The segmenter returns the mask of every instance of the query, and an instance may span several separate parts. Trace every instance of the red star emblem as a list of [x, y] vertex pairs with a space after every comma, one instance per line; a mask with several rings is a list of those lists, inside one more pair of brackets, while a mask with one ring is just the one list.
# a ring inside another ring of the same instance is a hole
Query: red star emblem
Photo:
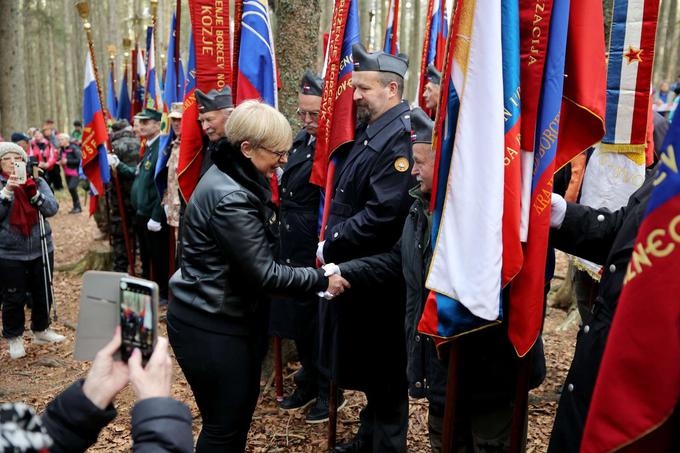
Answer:
[[641, 56], [642, 50], [641, 49], [637, 49], [630, 45], [628, 50], [624, 55], [624, 56], [628, 61], [626, 63], [631, 64], [636, 61], [638, 62], [642, 62], [642, 60]]

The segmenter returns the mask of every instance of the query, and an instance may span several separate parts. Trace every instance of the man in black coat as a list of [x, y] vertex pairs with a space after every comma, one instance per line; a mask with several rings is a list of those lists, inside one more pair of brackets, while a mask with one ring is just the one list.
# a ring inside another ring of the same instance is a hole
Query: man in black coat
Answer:
[[[419, 183], [408, 192], [413, 200], [400, 240], [389, 252], [334, 265], [325, 265], [326, 273], [336, 273], [346, 278], [355, 290], [361, 290], [382, 281], [398, 287], [403, 279], [406, 287], [405, 329], [409, 394], [415, 398], [428, 398], [428, 428], [432, 451], [437, 453], [441, 450], [446, 398], [447, 363], [439, 359], [435, 344], [429, 336], [420, 334], [417, 329], [429, 292], [425, 285], [432, 254], [431, 240], [432, 218], [429, 208], [433, 182], [435, 154], [431, 147], [433, 123], [422, 109], [416, 107], [411, 113], [413, 128], [413, 173]], [[516, 358], [507, 336], [505, 325], [498, 325], [459, 337], [458, 398], [456, 402], [455, 451], [506, 451], [510, 441], [513, 393], [515, 384]]]
[[578, 452], [595, 383], [607, 338], [637, 234], [653, 187], [653, 179], [649, 170], [645, 182], [629, 199], [626, 206], [614, 212], [603, 209], [595, 209], [582, 205], [565, 202], [559, 195], [553, 195], [551, 218], [551, 243], [556, 248], [604, 266], [597, 294], [592, 310], [592, 316], [587, 324], [582, 325], [578, 333], [575, 354], [564, 385], [552, 432], [548, 451], [557, 453], [566, 452]]
[[[409, 172], [412, 164], [410, 110], [408, 104], [402, 101], [403, 78], [408, 66], [408, 58], [402, 55], [394, 56], [382, 52], [368, 53], [360, 44], [353, 46], [354, 70], [352, 80], [359, 123], [353, 146], [336, 152], [337, 160], [333, 196], [324, 239], [316, 250], [320, 262], [337, 263], [389, 251], [399, 238], [410, 204], [408, 192], [414, 181]], [[379, 284], [365, 290], [350, 292], [334, 301], [321, 301], [319, 308], [320, 338], [320, 367], [343, 388], [365, 391], [368, 403], [360, 414], [361, 426], [353, 442], [336, 447], [336, 451], [363, 451], [398, 452], [405, 451], [408, 416], [407, 385], [405, 371], [406, 363], [403, 327], [405, 298], [402, 285]]]
[[[321, 189], [309, 182], [315, 153], [316, 137], [323, 85], [323, 80], [307, 69], [301, 80], [297, 112], [303, 127], [294, 139], [287, 163], [280, 179], [280, 240], [279, 261], [292, 266], [316, 267], [316, 249], [319, 237], [319, 220]], [[303, 296], [289, 297], [281, 296], [271, 305], [270, 334], [294, 340], [302, 368], [293, 376], [297, 388], [293, 394], [283, 400], [280, 407], [286, 410], [301, 409], [314, 404], [304, 419], [309, 423], [320, 423], [328, 420], [328, 379], [320, 377], [317, 364], [318, 312], [318, 298], [314, 296]]]

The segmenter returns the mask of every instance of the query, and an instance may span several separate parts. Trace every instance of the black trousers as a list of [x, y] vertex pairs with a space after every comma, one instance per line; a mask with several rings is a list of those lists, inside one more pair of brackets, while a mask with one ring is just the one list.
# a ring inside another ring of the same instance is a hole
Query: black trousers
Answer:
[[53, 190], [63, 190], [63, 185], [61, 177], [61, 168], [59, 165], [55, 164], [52, 169], [47, 172], [48, 180], [49, 184], [52, 186]]
[[72, 199], [73, 209], [81, 209], [80, 199], [77, 191], [79, 184], [79, 176], [66, 176], [68, 190]]
[[[50, 308], [52, 303], [49, 288], [46, 293], [42, 257], [34, 260], [26, 261], [0, 259], [0, 302], [2, 306], [3, 338], [13, 338], [22, 336], [25, 329], [25, 316], [24, 307], [26, 300], [26, 293], [30, 290], [32, 295], [31, 326], [32, 331], [44, 331], [49, 325], [49, 317], [48, 298]], [[50, 267], [53, 269], [53, 254], [49, 254]]]
[[169, 232], [169, 228], [167, 224], [163, 224], [160, 232], [152, 232], [147, 229], [148, 217], [136, 216], [135, 225], [135, 229], [139, 243], [140, 257], [142, 265], [142, 277], [147, 279], [152, 280], [158, 284], [161, 298], [167, 299], [168, 295], [169, 267], [169, 255], [170, 251]]
[[407, 452], [408, 410], [408, 400], [406, 379], [404, 375], [403, 385], [397, 385], [389, 384], [382, 388], [375, 388], [365, 392], [367, 399], [367, 404], [361, 411], [359, 416], [361, 424], [357, 435], [365, 440], [372, 448], [373, 452]]
[[241, 336], [220, 334], [200, 329], [182, 321], [170, 312], [167, 319], [169, 341], [174, 351], [178, 362], [191, 388], [201, 415], [203, 426], [197, 442], [196, 452], [241, 453], [245, 450], [248, 432], [260, 391], [260, 377], [262, 360], [266, 351], [266, 335]]

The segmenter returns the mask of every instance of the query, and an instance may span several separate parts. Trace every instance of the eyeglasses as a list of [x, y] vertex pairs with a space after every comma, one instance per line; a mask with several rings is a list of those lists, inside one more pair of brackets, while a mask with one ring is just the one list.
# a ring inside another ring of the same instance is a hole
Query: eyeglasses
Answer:
[[289, 151], [288, 150], [282, 151], [274, 151], [263, 147], [259, 147], [259, 149], [261, 149], [271, 154], [276, 155], [279, 160], [283, 159], [288, 157], [289, 153]]
[[317, 121], [319, 117], [320, 112], [318, 111], [306, 111], [299, 108], [296, 111], [297, 115], [303, 120], [309, 115], [309, 118], [313, 121]]

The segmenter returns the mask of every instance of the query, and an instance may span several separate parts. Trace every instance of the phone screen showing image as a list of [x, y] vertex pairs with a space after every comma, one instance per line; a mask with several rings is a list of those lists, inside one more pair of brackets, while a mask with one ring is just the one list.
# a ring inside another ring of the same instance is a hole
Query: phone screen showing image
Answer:
[[152, 289], [146, 286], [125, 281], [121, 281], [120, 288], [120, 322], [122, 338], [121, 353], [122, 360], [127, 362], [134, 349], [140, 349], [144, 364], [148, 361], [153, 351], [156, 325], [155, 305], [153, 301]]

